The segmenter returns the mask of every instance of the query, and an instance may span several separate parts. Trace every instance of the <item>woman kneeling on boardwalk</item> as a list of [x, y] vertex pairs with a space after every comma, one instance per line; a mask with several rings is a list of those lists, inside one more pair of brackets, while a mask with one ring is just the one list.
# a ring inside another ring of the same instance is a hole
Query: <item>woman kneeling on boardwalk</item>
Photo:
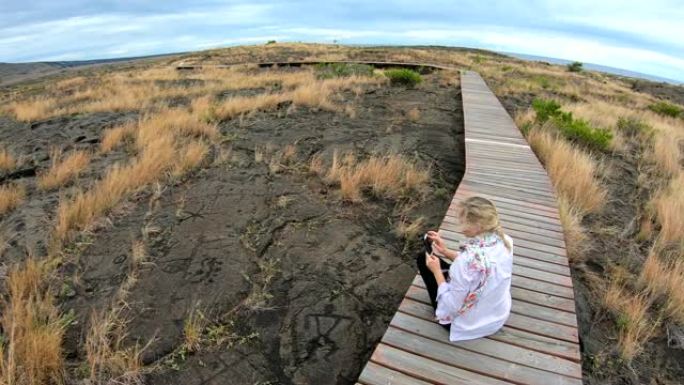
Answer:
[[[512, 271], [512, 239], [502, 231], [495, 206], [491, 201], [480, 197], [471, 197], [459, 203], [457, 213], [461, 231], [466, 237], [457, 251], [449, 250], [440, 236], [436, 231], [428, 231], [426, 235], [427, 241], [431, 243], [432, 253], [420, 253], [417, 259], [417, 264], [435, 310], [437, 321], [444, 327], [450, 330], [449, 341], [458, 341], [478, 338], [493, 334], [503, 326], [509, 316], [511, 305], [511, 295], [510, 290]], [[434, 251], [452, 261], [451, 265], [434, 255]]]

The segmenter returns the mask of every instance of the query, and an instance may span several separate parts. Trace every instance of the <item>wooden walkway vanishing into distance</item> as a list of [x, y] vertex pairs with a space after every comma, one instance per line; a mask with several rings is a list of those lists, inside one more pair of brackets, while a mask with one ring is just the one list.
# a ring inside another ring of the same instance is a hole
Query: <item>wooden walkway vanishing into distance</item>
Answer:
[[439, 230], [451, 249], [456, 249], [463, 236], [457, 231], [455, 213], [456, 203], [475, 194], [490, 199], [496, 204], [504, 230], [514, 240], [514, 251], [512, 287], [512, 310], [506, 325], [496, 334], [475, 340], [452, 342], [448, 341], [448, 332], [436, 323], [428, 294], [419, 275], [415, 277], [388, 328], [359, 377], [358, 383], [363, 385], [454, 384], [582, 384], [582, 378], [573, 288], [554, 190], [544, 169], [502, 105], [477, 73], [469, 71], [461, 73], [461, 80], [465, 134], [466, 170]]

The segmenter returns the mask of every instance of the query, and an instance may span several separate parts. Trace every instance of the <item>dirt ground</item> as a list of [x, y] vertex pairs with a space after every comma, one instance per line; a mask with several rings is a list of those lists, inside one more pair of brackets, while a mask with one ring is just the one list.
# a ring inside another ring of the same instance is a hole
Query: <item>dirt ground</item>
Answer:
[[[70, 370], [77, 372], [85, 357], [83, 343], [92, 309], [103, 309], [114, 298], [129, 273], [133, 241], [144, 240], [148, 258], [126, 298], [127, 343], [147, 344], [143, 354], [144, 364], [157, 367], [144, 380], [150, 384], [353, 384], [376, 343], [382, 335], [415, 272], [413, 256], [419, 243], [405, 240], [393, 233], [401, 214], [413, 219], [424, 215], [427, 229], [438, 227], [463, 171], [461, 102], [459, 87], [441, 85], [436, 75], [428, 75], [418, 89], [384, 86], [367, 90], [358, 97], [349, 92], [343, 98], [354, 101], [356, 116], [301, 108], [288, 112], [288, 106], [223, 123], [220, 128], [226, 139], [214, 155], [218, 160], [176, 185], [142, 191], [120, 208], [110, 221], [80, 240], [80, 259], [59, 269], [66, 279], [60, 292], [61, 310], [74, 315], [76, 321], [68, 328], [65, 346]], [[10, 241], [1, 261], [6, 264], [22, 259], [27, 248], [42, 256], [59, 193], [36, 192], [35, 172], [48, 166], [50, 146], [59, 145], [66, 149], [96, 147], [103, 129], [137, 118], [136, 112], [85, 114], [25, 124], [3, 117], [0, 123], [0, 140], [18, 154], [29, 154], [24, 169], [2, 178], [22, 181], [29, 186], [27, 202], [1, 220], [0, 231]], [[337, 190], [305, 170], [311, 156], [319, 152], [329, 162], [334, 150], [352, 150], [361, 158], [370, 154], [396, 152], [418, 160], [419, 166], [432, 169], [426, 198], [409, 209], [392, 200], [367, 197], [361, 204], [342, 203]], [[183, 338], [183, 322], [195, 311], [204, 314], [229, 342], [181, 358], [177, 353]], [[296, 147], [295, 161], [286, 169], [274, 174], [265, 162], [255, 161], [255, 150], [264, 152], [264, 157], [290, 144]], [[111, 164], [126, 157], [122, 149], [95, 160], [80, 181], [96, 179]], [[405, 115], [411, 108], [418, 108], [421, 116], [414, 122]], [[258, 305], [244, 306], [254, 298], [262, 298]]]

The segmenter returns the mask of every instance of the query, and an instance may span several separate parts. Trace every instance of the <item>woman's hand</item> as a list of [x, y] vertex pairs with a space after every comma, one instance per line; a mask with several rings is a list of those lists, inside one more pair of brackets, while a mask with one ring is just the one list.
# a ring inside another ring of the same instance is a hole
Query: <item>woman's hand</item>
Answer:
[[439, 258], [433, 255], [434, 254], [428, 254], [426, 251], [426, 265], [431, 272], [436, 275], [441, 274], [441, 267]]
[[451, 252], [446, 246], [444, 241], [438, 233], [434, 231], [428, 231], [427, 234], [428, 238], [433, 241], [432, 242], [433, 249], [442, 255], [453, 260], [455, 256]]

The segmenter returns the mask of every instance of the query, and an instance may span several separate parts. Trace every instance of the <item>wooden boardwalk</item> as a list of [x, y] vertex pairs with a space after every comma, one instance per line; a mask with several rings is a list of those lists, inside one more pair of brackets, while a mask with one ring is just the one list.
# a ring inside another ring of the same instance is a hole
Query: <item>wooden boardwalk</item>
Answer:
[[358, 379], [359, 384], [369, 385], [410, 384], [581, 384], [581, 367], [573, 289], [554, 190], [545, 171], [503, 107], [478, 74], [474, 72], [463, 72], [461, 78], [465, 135], [466, 171], [439, 230], [451, 249], [456, 249], [459, 240], [464, 237], [456, 231], [455, 204], [469, 196], [478, 195], [492, 200], [497, 205], [504, 231], [514, 239], [514, 262], [512, 284], [512, 310], [506, 325], [494, 335], [476, 340], [453, 343], [448, 341], [448, 332], [433, 321], [434, 313], [420, 275], [415, 277], [387, 330]]

